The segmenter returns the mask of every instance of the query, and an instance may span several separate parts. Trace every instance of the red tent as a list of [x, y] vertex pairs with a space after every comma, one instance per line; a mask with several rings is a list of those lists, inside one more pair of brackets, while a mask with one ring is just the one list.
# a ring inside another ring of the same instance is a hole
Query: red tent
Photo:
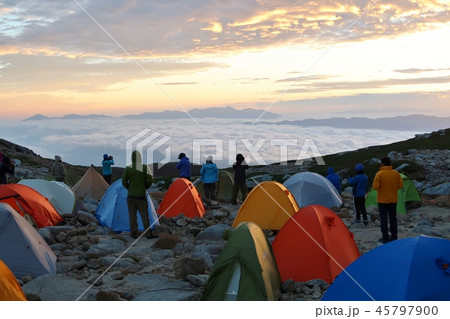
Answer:
[[8, 204], [22, 216], [29, 215], [34, 219], [38, 228], [56, 225], [63, 221], [63, 219], [45, 197], [30, 187], [20, 184], [7, 184], [3, 185], [0, 185], [0, 201]]
[[192, 183], [184, 178], [177, 178], [171, 185], [167, 191], [158, 209], [157, 214], [167, 217], [174, 217], [183, 214], [187, 217], [191, 218], [198, 217], [202, 217], [205, 213], [205, 209], [201, 197]]
[[302, 282], [314, 279], [321, 279], [329, 283], [347, 266], [361, 255], [354, 241], [353, 236], [339, 217], [332, 210], [320, 205], [311, 205], [301, 209], [282, 227], [272, 244], [273, 250], [280, 274], [283, 282], [289, 279], [292, 279], [297, 282]]

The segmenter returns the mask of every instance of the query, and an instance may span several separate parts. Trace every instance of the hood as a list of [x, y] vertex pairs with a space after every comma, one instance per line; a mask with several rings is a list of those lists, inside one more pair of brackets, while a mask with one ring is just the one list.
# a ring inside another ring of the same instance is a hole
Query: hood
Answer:
[[329, 167], [327, 170], [327, 174], [330, 175], [335, 173], [335, 171], [333, 167]]
[[55, 161], [59, 162], [63, 161], [61, 159], [61, 156], [57, 155], [55, 155]]
[[142, 164], [142, 157], [139, 151], [136, 150], [132, 152], [132, 157], [131, 155], [132, 163], [135, 167], [136, 163], [138, 165]]

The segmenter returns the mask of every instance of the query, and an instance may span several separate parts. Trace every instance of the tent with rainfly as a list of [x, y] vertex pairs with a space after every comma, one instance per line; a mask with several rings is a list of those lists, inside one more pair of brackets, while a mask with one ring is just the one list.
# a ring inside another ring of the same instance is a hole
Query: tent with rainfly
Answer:
[[441, 238], [422, 236], [397, 240], [377, 247], [364, 254], [345, 269], [328, 288], [322, 299], [324, 301], [450, 301], [450, 240]]
[[[108, 189], [103, 196], [97, 208], [95, 215], [102, 225], [107, 227], [116, 232], [129, 232], [130, 230], [129, 218], [127, 201], [128, 191], [122, 184], [122, 180], [121, 179], [114, 182]], [[152, 230], [154, 226], [159, 224], [153, 203], [148, 193], [147, 192], [148, 216]], [[142, 221], [139, 213], [137, 214], [138, 226], [138, 230], [142, 231], [144, 230]]]
[[[397, 212], [402, 214], [406, 214], [408, 203], [416, 202], [417, 203], [421, 203], [420, 195], [412, 180], [404, 174], [400, 172], [403, 182], [403, 188], [398, 190]], [[366, 207], [367, 208], [378, 205], [377, 200], [377, 196], [378, 192], [374, 189], [371, 189], [367, 195], [365, 203]]]
[[309, 205], [321, 205], [329, 208], [336, 207], [340, 207], [342, 204], [342, 199], [333, 184], [326, 178], [320, 174], [309, 172], [301, 172], [303, 173], [298, 173], [288, 178], [283, 184], [293, 195], [299, 206], [300, 207], [305, 207]]
[[104, 179], [98, 172], [94, 165], [91, 164], [89, 168], [83, 176], [72, 188], [73, 191], [77, 197], [82, 198], [88, 197], [96, 200], [100, 201], [102, 197], [106, 191], [109, 187], [109, 185]]
[[0, 301], [26, 301], [26, 298], [18, 282], [14, 275], [8, 267], [0, 259]]
[[302, 282], [319, 278], [329, 283], [331, 283], [340, 272], [361, 255], [353, 238], [353, 234], [349, 232], [346, 226], [340, 218], [332, 211], [326, 207], [319, 205], [310, 205], [302, 209], [291, 218], [283, 227], [276, 236], [272, 244], [273, 249], [282, 281], [290, 279]]
[[8, 204], [0, 203], [0, 258], [11, 270], [18, 279], [24, 276], [30, 275], [34, 277], [47, 274], [52, 274], [56, 273], [56, 256], [38, 232]]
[[234, 232], [227, 231], [228, 240], [213, 267], [202, 296], [201, 300], [211, 301], [232, 300], [246, 301], [265, 300], [269, 301], [278, 300], [281, 294], [281, 282], [270, 244], [261, 229], [256, 225], [252, 223], [241, 223]]
[[205, 209], [200, 195], [197, 190], [191, 182], [184, 178], [176, 178], [168, 189], [161, 202], [158, 209], [157, 214], [161, 216], [170, 217], [174, 217], [183, 214], [188, 218], [202, 217], [205, 213]]
[[31, 217], [38, 228], [49, 226], [54, 226], [64, 221], [63, 219], [45, 197], [30, 187], [19, 184], [6, 184], [4, 185], [0, 185], [0, 202], [9, 204], [12, 208], [26, 218]]
[[262, 229], [268, 229], [279, 230], [289, 219], [293, 215], [299, 210], [299, 208], [292, 194], [280, 183], [273, 181], [267, 181], [259, 184], [251, 190], [244, 202], [241, 206], [233, 223], [233, 227], [237, 227], [242, 222], [250, 221], [256, 224]]
[[38, 192], [46, 198], [58, 212], [60, 214], [72, 214], [75, 204], [75, 195], [72, 190], [69, 186], [62, 182], [54, 181], [49, 181], [42, 179], [23, 179], [18, 183], [20, 184], [28, 186], [32, 188]]

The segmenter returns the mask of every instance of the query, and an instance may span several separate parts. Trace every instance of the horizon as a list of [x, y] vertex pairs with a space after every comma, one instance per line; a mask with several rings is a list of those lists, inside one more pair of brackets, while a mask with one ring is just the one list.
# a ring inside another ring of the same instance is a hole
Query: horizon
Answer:
[[61, 3], [45, 0], [38, 3], [3, 1], [0, 10], [1, 29], [0, 62], [2, 120], [26, 118], [41, 113], [55, 118], [68, 114], [105, 114], [112, 116], [169, 110], [189, 113], [189, 109], [230, 106], [238, 110], [252, 108], [288, 116], [294, 114], [302, 118], [359, 116], [366, 117], [390, 117], [406, 114], [420, 114], [445, 117], [450, 116], [450, 63], [450, 47], [443, 39], [450, 38], [450, 5], [444, 1], [363, 2], [345, 1], [294, 3], [282, 0], [274, 2], [229, 0], [221, 3], [202, 3], [171, 0], [159, 3], [141, 1], [99, 2], [85, 1], [81, 4], [75, 1]]

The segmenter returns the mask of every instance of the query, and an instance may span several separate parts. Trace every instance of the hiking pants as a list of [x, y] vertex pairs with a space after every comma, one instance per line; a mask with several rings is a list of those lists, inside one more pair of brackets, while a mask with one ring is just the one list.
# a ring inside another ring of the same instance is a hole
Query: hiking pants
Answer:
[[128, 197], [127, 200], [128, 210], [129, 212], [130, 230], [132, 234], [137, 234], [138, 230], [137, 215], [138, 210], [145, 230], [147, 230], [150, 226], [148, 215], [148, 208], [147, 199], [133, 198]]
[[365, 206], [365, 197], [363, 196], [356, 196], [355, 198], [354, 196], [354, 201], [356, 213], [356, 220], [359, 221], [360, 221], [362, 215], [364, 221], [367, 221], [367, 212]]
[[232, 196], [231, 201], [232, 204], [236, 204], [237, 196], [239, 190], [241, 191], [242, 199], [242, 201], [244, 201], [247, 195], [247, 187], [245, 182], [242, 184], [234, 184], [233, 187], [233, 192]]
[[204, 189], [205, 197], [214, 200], [216, 200], [215, 191], [215, 183], [204, 183]]
[[[397, 239], [397, 233], [398, 231], [397, 226], [396, 207], [397, 203], [378, 203], [379, 213], [380, 214], [381, 230], [383, 238], [387, 239], [391, 238], [392, 239]], [[388, 223], [388, 216], [389, 218], [389, 223], [391, 236], [389, 238]]]

